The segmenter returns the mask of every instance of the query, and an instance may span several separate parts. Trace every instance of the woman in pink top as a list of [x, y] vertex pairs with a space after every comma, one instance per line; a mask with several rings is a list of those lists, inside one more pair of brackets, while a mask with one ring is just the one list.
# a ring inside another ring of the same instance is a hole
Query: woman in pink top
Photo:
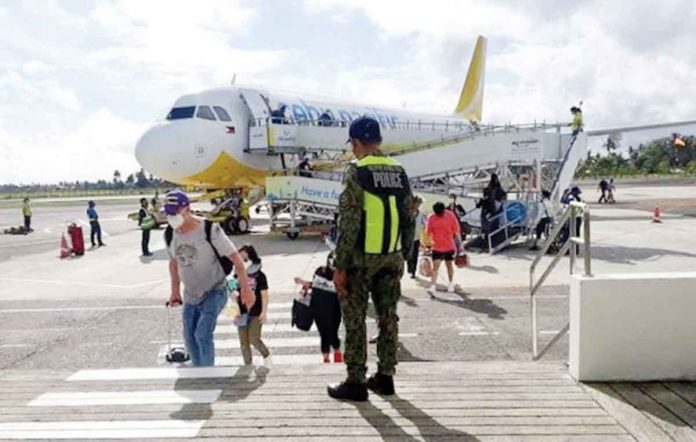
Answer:
[[433, 272], [431, 282], [431, 286], [429, 291], [434, 293], [436, 289], [436, 282], [440, 264], [444, 259], [447, 269], [449, 283], [447, 291], [454, 292], [455, 287], [453, 281], [454, 271], [453, 262], [457, 249], [455, 240], [460, 234], [460, 226], [459, 221], [454, 214], [446, 209], [444, 203], [438, 202], [433, 207], [434, 214], [430, 215], [427, 221], [426, 231], [432, 241]]

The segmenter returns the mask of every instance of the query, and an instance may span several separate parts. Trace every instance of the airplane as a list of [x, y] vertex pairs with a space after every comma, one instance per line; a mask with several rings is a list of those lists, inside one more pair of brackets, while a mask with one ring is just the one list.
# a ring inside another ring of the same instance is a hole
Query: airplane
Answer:
[[[212, 190], [257, 187], [263, 186], [266, 177], [296, 165], [299, 157], [295, 155], [287, 163], [282, 155], [261, 155], [253, 152], [254, 127], [272, 118], [273, 111], [285, 107], [285, 116], [275, 119], [291, 125], [318, 127], [323, 125], [333, 133], [338, 133], [334, 140], [323, 139], [323, 147], [332, 150], [346, 150], [347, 127], [353, 119], [370, 115], [382, 124], [383, 148], [403, 149], [415, 141], [423, 141], [474, 131], [481, 120], [483, 102], [485, 58], [487, 39], [479, 35], [464, 84], [454, 114], [446, 116], [387, 109], [366, 105], [321, 101], [259, 89], [243, 88], [234, 86], [211, 89], [178, 98], [165, 118], [146, 131], [138, 141], [135, 150], [136, 159], [143, 168], [170, 183]], [[321, 120], [328, 117], [329, 123]]]

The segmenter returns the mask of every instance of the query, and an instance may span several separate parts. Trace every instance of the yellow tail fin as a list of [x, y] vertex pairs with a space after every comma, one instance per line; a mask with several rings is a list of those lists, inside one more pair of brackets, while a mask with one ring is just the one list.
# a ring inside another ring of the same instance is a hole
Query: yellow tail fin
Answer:
[[485, 74], [485, 64], [487, 40], [484, 36], [479, 36], [477, 40], [475, 48], [470, 64], [467, 76], [460, 95], [459, 101], [454, 112], [472, 121], [480, 122], [482, 117], [483, 98]]

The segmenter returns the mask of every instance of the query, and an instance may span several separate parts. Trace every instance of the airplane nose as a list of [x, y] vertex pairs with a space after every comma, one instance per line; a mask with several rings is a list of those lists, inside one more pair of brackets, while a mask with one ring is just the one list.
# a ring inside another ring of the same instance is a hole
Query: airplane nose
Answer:
[[173, 181], [180, 180], [196, 174], [201, 165], [192, 160], [196, 147], [202, 143], [196, 143], [198, 129], [192, 121], [178, 121], [161, 123], [147, 130], [136, 143], [135, 153], [138, 163], [146, 170], [163, 179]]

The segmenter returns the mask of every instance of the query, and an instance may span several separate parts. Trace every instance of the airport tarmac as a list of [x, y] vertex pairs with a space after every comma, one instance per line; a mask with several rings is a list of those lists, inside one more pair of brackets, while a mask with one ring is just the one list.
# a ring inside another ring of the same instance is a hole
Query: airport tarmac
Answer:
[[[273, 355], [272, 367], [258, 367], [250, 376], [241, 372], [236, 327], [223, 311], [215, 335], [218, 367], [207, 369], [173, 368], [166, 364], [168, 272], [161, 230], [152, 234], [153, 258], [140, 258], [140, 232], [126, 214], [137, 209], [137, 202], [116, 201], [97, 202], [107, 246], [87, 251], [82, 258], [58, 259], [59, 238], [67, 219], [85, 225], [84, 202], [34, 203], [34, 233], [27, 236], [0, 235], [0, 378], [4, 389], [0, 403], [0, 439], [134, 439], [206, 438], [228, 440], [238, 437], [268, 440], [291, 436], [304, 440], [420, 440], [542, 441], [696, 440], [693, 383], [625, 384], [577, 384], [566, 374], [567, 336], [551, 349], [540, 362], [530, 362], [529, 268], [533, 255], [524, 246], [515, 247], [497, 255], [471, 254], [471, 267], [456, 272], [457, 294], [440, 292], [433, 298], [426, 293], [424, 281], [404, 278], [400, 306], [397, 398], [371, 397], [370, 402], [357, 406], [332, 401], [325, 396], [324, 384], [342, 379], [343, 368], [321, 363], [317, 331], [300, 332], [290, 326], [290, 305], [298, 290], [292, 283], [293, 276], [308, 277], [324, 260], [328, 251], [318, 237], [304, 236], [292, 242], [283, 235], [271, 235], [262, 214], [254, 219], [253, 233], [231, 238], [239, 246], [249, 241], [261, 251], [270, 286], [269, 316], [262, 335]], [[691, 271], [696, 263], [693, 214], [696, 189], [690, 186], [650, 187], [619, 187], [617, 206], [592, 205], [592, 273]], [[565, 257], [539, 295], [540, 341], [545, 342], [567, 323], [569, 265]], [[652, 223], [651, 206], [662, 196], [670, 197], [661, 225]], [[20, 209], [0, 206], [0, 226], [19, 224]], [[179, 310], [174, 310], [174, 342], [180, 344]], [[368, 312], [368, 334], [377, 332], [372, 311]], [[374, 367], [375, 347], [370, 345], [369, 366]], [[587, 199], [595, 197], [594, 189], [586, 188]]]
[[[140, 258], [140, 231], [127, 217], [138, 205], [113, 201], [98, 206], [107, 247], [88, 250], [84, 257], [58, 260], [59, 239], [67, 219], [86, 223], [82, 202], [34, 204], [34, 233], [27, 236], [0, 235], [0, 340], [0, 368], [36, 368], [69, 369], [161, 365], [161, 350], [166, 339], [166, 310], [163, 305], [168, 296], [167, 256], [160, 231], [153, 232], [151, 248], [156, 255], [150, 259]], [[401, 359], [419, 361], [526, 360], [530, 359], [529, 266], [534, 255], [521, 245], [497, 255], [471, 254], [471, 267], [456, 272], [457, 294], [439, 292], [434, 299], [425, 292], [425, 281], [403, 279], [403, 297], [400, 305]], [[599, 273], [690, 271], [696, 263], [696, 240], [692, 235], [696, 219], [665, 209], [664, 224], [652, 224], [650, 211], [628, 208], [649, 203], [667, 193], [687, 203], [696, 199], [696, 188], [690, 186], [646, 187], [633, 186], [619, 189], [617, 206], [592, 205], [592, 272]], [[271, 303], [276, 315], [266, 328], [265, 337], [277, 347], [275, 354], [287, 356], [284, 360], [312, 360], [318, 352], [315, 332], [305, 334], [289, 328], [290, 303], [298, 291], [292, 281], [294, 276], [308, 277], [326, 259], [327, 247], [315, 236], [303, 236], [292, 242], [282, 235], [269, 235], [263, 213], [255, 218], [253, 233], [231, 238], [239, 246], [247, 242], [254, 244], [262, 254], [271, 289]], [[551, 274], [541, 295], [540, 309], [541, 340], [566, 325], [569, 265], [565, 261]], [[223, 347], [218, 353], [224, 362], [240, 357], [232, 331], [218, 335]], [[18, 217], [18, 209], [1, 208], [0, 225], [11, 225]], [[565, 339], [546, 356], [552, 360], [564, 360], [567, 352]], [[589, 187], [584, 192], [588, 199], [597, 193]], [[369, 325], [370, 334], [377, 330], [373, 320]], [[550, 257], [543, 259], [539, 274]]]

